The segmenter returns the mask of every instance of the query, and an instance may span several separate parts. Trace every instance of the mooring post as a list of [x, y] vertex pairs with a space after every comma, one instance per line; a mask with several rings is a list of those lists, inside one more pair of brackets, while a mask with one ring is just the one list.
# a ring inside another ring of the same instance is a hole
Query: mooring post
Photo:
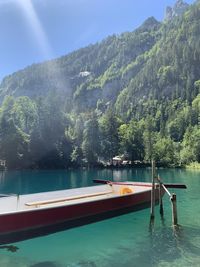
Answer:
[[155, 200], [155, 162], [156, 161], [152, 160], [152, 183], [151, 198], [151, 220], [153, 220], [155, 216], [154, 214]]
[[163, 216], [164, 212], [163, 206], [162, 193], [161, 195], [162, 185], [161, 180], [159, 176], [159, 174], [157, 179], [159, 183], [159, 198], [160, 212], [161, 216]]
[[177, 212], [176, 194], [173, 193], [171, 196], [172, 210], [172, 222], [175, 227], [178, 223]]
[[19, 207], [19, 202], [20, 198], [19, 200], [20, 197], [18, 193], [17, 196], [17, 211]]

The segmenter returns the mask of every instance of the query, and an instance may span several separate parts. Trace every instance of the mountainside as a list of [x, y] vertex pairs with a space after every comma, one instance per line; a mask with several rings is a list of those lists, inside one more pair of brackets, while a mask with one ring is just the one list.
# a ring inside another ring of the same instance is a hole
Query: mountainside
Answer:
[[0, 115], [0, 157], [7, 159], [10, 167], [22, 166], [27, 167], [47, 167], [52, 166], [61, 167], [73, 164], [81, 165], [85, 162], [92, 163], [109, 160], [116, 154], [121, 153], [133, 160], [149, 160], [153, 157], [165, 165], [171, 164], [178, 165], [195, 161], [200, 161], [200, 62], [200, 0], [190, 7], [182, 1], [178, 0], [173, 9], [173, 16], [161, 23], [152, 17], [148, 19], [135, 31], [111, 36], [101, 42], [76, 51], [66, 56], [40, 64], [35, 64], [4, 78], [0, 86], [0, 97], [2, 104]]
[[[67, 97], [74, 100], [73, 107], [79, 111], [83, 111], [90, 107], [94, 108], [98, 99], [101, 98], [106, 101], [115, 100], [119, 92], [125, 86], [127, 77], [122, 79], [122, 75], [131, 78], [134, 74], [135, 70], [129, 66], [138, 56], [143, 54], [151, 49], [158, 39], [160, 23], [153, 18], [149, 18], [142, 26], [135, 31], [130, 33], [125, 33], [119, 36], [111, 36], [101, 42], [79, 50], [55, 60], [40, 64], [36, 64], [5, 78], [0, 87], [0, 96], [2, 100], [5, 95], [21, 96], [24, 95], [34, 98], [47, 95], [50, 91], [55, 91], [62, 92]], [[81, 104], [84, 100], [84, 105]], [[85, 106], [86, 102], [89, 105]]]
[[[190, 104], [199, 92], [199, 88], [195, 84], [199, 82], [200, 64], [200, 5], [196, 4], [189, 9], [182, 17], [177, 17], [172, 21], [162, 25], [160, 31], [162, 34], [160, 38], [151, 50], [148, 51], [145, 56], [145, 64], [143, 64], [143, 68], [133, 77], [127, 87], [121, 93], [119, 97], [118, 96], [117, 108], [119, 112], [124, 113], [128, 111], [132, 115], [138, 110], [140, 110], [148, 99], [152, 98], [161, 101], [163, 100], [168, 101], [176, 99], [187, 100]], [[127, 108], [130, 101], [133, 105], [133, 110]]]
[[[78, 113], [87, 111], [96, 108], [97, 102], [101, 101], [104, 105], [108, 103], [117, 104], [117, 110], [123, 115], [128, 112], [132, 116], [133, 112], [130, 108], [130, 102], [134, 106], [134, 110], [142, 108], [134, 105], [153, 96], [156, 100], [166, 96], [168, 99], [182, 97], [191, 101], [197, 93], [193, 87], [195, 81], [199, 80], [199, 71], [200, 35], [199, 18], [199, 5], [198, 3], [182, 16], [177, 15], [188, 7], [183, 1], [178, 0], [173, 9], [176, 15], [172, 20], [162, 23], [160, 23], [152, 17], [148, 19], [136, 31], [124, 33], [118, 36], [114, 35], [107, 38], [101, 42], [76, 51], [66, 56], [47, 62], [30, 66], [5, 78], [0, 86], [0, 97], [2, 101], [5, 95], [22, 96], [27, 96], [34, 99], [40, 96], [46, 96], [53, 91], [62, 94], [68, 104], [68, 112], [74, 111]], [[191, 92], [187, 95], [187, 90], [186, 85], [190, 87]]]

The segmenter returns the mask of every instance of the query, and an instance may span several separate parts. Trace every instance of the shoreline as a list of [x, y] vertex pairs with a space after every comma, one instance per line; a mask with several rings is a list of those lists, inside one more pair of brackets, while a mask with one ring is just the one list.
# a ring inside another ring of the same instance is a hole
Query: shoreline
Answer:
[[[145, 169], [149, 169], [151, 168], [151, 164], [149, 163], [145, 163], [147, 164], [139, 164], [124, 166], [116, 166], [112, 165], [108, 166], [99, 165], [87, 166], [71, 166], [63, 168], [23, 168], [11, 169], [13, 168], [0, 169], [1, 172], [8, 171], [21, 171], [30, 170], [34, 171], [51, 170], [80, 170], [99, 169], [140, 169], [144, 168]], [[200, 170], [200, 163], [194, 162], [189, 165], [175, 166], [170, 166], [162, 165], [158, 163], [156, 164], [156, 168], [161, 169], [179, 169], [196, 170]]]

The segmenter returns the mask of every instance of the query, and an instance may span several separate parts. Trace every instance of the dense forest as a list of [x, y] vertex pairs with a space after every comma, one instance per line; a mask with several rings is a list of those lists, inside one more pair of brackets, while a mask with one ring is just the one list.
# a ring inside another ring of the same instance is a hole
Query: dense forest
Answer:
[[196, 1], [179, 15], [159, 23], [153, 16], [146, 20], [138, 29], [118, 35], [110, 36], [101, 42], [76, 51], [60, 58], [39, 64], [35, 64], [4, 78], [0, 86], [0, 159], [5, 159], [8, 168], [65, 168], [75, 166], [95, 166], [108, 162], [116, 155], [124, 155], [125, 159], [147, 163], [153, 158], [160, 164], [164, 166], [182, 166], [195, 162], [200, 162], [200, 1]]

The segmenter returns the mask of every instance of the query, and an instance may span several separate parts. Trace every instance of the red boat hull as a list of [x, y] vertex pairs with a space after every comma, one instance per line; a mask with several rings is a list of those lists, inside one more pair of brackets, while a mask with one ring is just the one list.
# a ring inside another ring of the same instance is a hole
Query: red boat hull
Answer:
[[[0, 215], [0, 243], [7, 243], [7, 237], [14, 235], [16, 240], [16, 235], [22, 232], [37, 235], [37, 229], [43, 229], [45, 234], [45, 228], [51, 230], [56, 229], [54, 226], [62, 225], [66, 228], [73, 227], [78, 225], [82, 225], [89, 222], [115, 216], [119, 214], [126, 213], [130, 211], [143, 208], [150, 205], [151, 191], [149, 190], [138, 194], [134, 194], [122, 196], [118, 196], [113, 198], [88, 202], [65, 206], [47, 208], [43, 209], [30, 210], [26, 211]], [[156, 190], [156, 199], [158, 199], [158, 190]], [[38, 230], [38, 235], [42, 235], [42, 232]], [[18, 237], [22, 239], [26, 239], [21, 236]]]

